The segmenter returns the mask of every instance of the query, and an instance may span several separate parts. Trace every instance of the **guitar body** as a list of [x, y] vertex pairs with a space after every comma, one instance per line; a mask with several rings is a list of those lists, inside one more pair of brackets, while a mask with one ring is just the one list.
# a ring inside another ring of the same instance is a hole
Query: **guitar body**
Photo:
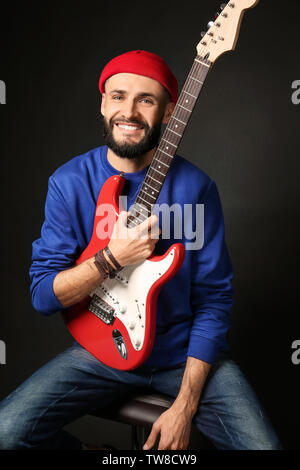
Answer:
[[[77, 342], [103, 363], [120, 370], [129, 370], [139, 367], [149, 356], [153, 347], [156, 329], [156, 302], [161, 287], [178, 272], [184, 259], [185, 251], [184, 246], [179, 243], [171, 246], [163, 256], [152, 255], [147, 259], [137, 264], [124, 267], [113, 279], [106, 278], [101, 285], [91, 292], [89, 296], [79, 303], [65, 310], [63, 316], [68, 329]], [[78, 259], [76, 265], [93, 256], [108, 244], [113, 230], [113, 223], [108, 223], [107, 237], [99, 238], [99, 227], [104, 227], [107, 219], [107, 214], [102, 209], [106, 207], [112, 207], [117, 220], [119, 213], [118, 201], [123, 189], [125, 181], [124, 177], [115, 175], [109, 178], [103, 186], [100, 192], [96, 208], [92, 237], [89, 244]]]

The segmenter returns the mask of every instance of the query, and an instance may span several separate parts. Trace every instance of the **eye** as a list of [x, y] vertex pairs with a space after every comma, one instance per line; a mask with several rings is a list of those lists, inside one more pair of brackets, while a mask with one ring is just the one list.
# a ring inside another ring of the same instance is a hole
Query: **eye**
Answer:
[[150, 100], [146, 98], [142, 98], [141, 102], [142, 101], [143, 101], [147, 103], [148, 105], [148, 103], [152, 104], [154, 103]]
[[118, 100], [118, 98], [122, 99], [123, 97], [120, 95], [116, 95], [111, 98], [114, 100]]

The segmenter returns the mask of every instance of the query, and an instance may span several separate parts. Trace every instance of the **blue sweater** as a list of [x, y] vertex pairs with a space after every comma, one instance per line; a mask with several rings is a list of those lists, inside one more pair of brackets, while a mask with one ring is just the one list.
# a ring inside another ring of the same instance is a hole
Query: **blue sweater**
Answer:
[[[145, 364], [152, 367], [166, 367], [182, 363], [189, 355], [212, 364], [219, 350], [228, 350], [226, 335], [230, 325], [230, 312], [233, 290], [231, 283], [233, 272], [224, 237], [224, 224], [221, 204], [216, 184], [201, 170], [179, 155], [175, 156], [156, 204], [180, 204], [183, 215], [185, 203], [192, 207], [190, 219], [190, 230], [182, 229], [181, 238], [173, 230], [174, 221], [171, 216], [170, 239], [162, 238], [156, 243], [155, 253], [162, 254], [174, 243], [182, 242], [186, 247], [185, 259], [180, 270], [160, 291], [157, 303], [157, 321], [156, 336], [153, 349]], [[100, 146], [76, 157], [59, 167], [50, 177], [48, 183], [48, 191], [45, 206], [45, 218], [41, 231], [41, 237], [32, 243], [32, 262], [29, 272], [31, 283], [30, 289], [33, 307], [45, 315], [64, 310], [53, 290], [53, 281], [57, 273], [73, 266], [75, 261], [88, 244], [92, 235], [95, 209], [101, 187], [110, 176], [121, 173], [111, 166], [107, 159], [107, 146]], [[123, 195], [127, 195], [127, 210], [133, 204], [148, 169], [147, 167], [140, 171], [126, 174]], [[196, 250], [187, 248], [194, 241], [190, 238], [196, 227], [196, 204], [204, 204], [204, 245]], [[160, 211], [159, 222], [161, 227], [162, 220]]]

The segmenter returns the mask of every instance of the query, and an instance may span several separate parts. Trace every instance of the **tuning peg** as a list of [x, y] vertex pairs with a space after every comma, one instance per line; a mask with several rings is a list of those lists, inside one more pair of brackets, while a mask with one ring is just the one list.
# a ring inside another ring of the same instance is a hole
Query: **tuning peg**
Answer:
[[202, 38], [203, 37], [204, 37], [206, 33], [207, 32], [203, 31], [200, 33]]
[[212, 27], [214, 24], [213, 20], [212, 22], [211, 20], [207, 25], [207, 27], [208, 29]]
[[226, 3], [222, 3], [220, 6], [221, 11], [222, 10], [226, 7]]

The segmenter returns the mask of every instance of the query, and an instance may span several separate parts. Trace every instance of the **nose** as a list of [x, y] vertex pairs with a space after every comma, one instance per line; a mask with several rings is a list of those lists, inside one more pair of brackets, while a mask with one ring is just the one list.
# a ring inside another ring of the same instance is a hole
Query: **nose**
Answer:
[[129, 120], [137, 116], [137, 112], [136, 103], [134, 99], [127, 99], [123, 104], [122, 109], [122, 113], [127, 120]]

